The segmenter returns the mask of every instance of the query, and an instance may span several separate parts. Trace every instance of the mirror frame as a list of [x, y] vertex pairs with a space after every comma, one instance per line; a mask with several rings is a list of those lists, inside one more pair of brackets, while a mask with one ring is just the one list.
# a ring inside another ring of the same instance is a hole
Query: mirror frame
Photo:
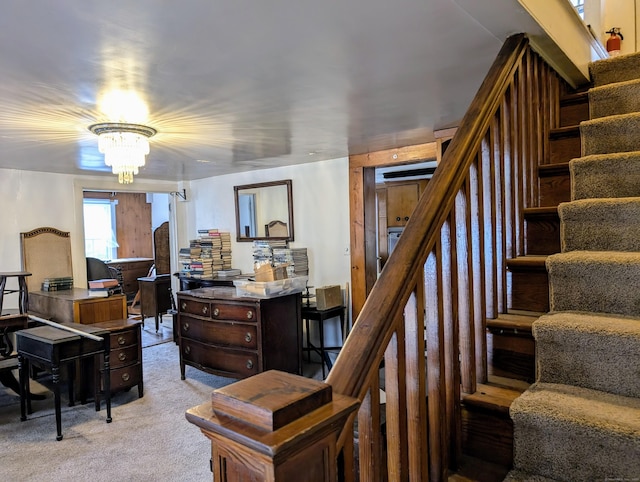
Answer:
[[[277, 240], [294, 241], [294, 226], [293, 209], [292, 182], [289, 178], [288, 180], [276, 181], [234, 186], [235, 216], [236, 214], [236, 242], [252, 242], [255, 240]], [[253, 237], [241, 236], [240, 225], [239, 198], [239, 191], [250, 189], [256, 189], [266, 187], [273, 187], [275, 186], [286, 186], [287, 190], [287, 205], [288, 217], [287, 221], [288, 231], [288, 236], [282, 237]]]

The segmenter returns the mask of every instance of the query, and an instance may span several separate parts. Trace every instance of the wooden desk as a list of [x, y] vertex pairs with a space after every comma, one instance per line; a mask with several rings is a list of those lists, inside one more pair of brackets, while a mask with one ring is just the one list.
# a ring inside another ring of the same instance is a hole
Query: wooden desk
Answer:
[[180, 281], [180, 290], [183, 291], [209, 287], [234, 287], [233, 281], [238, 279], [247, 280], [250, 276], [242, 274], [237, 276], [222, 277], [211, 279], [207, 279], [188, 277], [179, 275], [179, 273], [174, 273], [174, 276], [178, 277]]
[[107, 297], [90, 297], [87, 289], [75, 288], [71, 290], [57, 291], [33, 291], [29, 293], [28, 311], [32, 314], [61, 323], [72, 323], [91, 324], [104, 321], [123, 319], [127, 318], [126, 296], [122, 295], [114, 295]]
[[[57, 435], [56, 440], [62, 440], [61, 419], [60, 388], [60, 369], [62, 365], [73, 363], [84, 358], [104, 355], [104, 381], [107, 415], [107, 423], [111, 422], [110, 378], [109, 359], [110, 352], [108, 330], [89, 326], [80, 326], [71, 328], [100, 337], [99, 341], [59, 328], [51, 326], [40, 326], [15, 332], [18, 356], [20, 379], [21, 421], [26, 421], [26, 405], [31, 414], [29, 394], [29, 365], [33, 362], [51, 372], [53, 385]], [[72, 380], [70, 380], [70, 405], [74, 404], [73, 387]]]
[[155, 317], [155, 323], [156, 333], [159, 329], [159, 321], [163, 313], [167, 313], [172, 309], [171, 296], [171, 276], [167, 274], [150, 277], [144, 277], [138, 278], [139, 289], [140, 293], [140, 310], [143, 324], [146, 317], [151, 316]]
[[[308, 355], [308, 360], [310, 360], [310, 352], [315, 351], [320, 355], [322, 366], [322, 376], [325, 377], [325, 363], [330, 371], [332, 366], [332, 362], [327, 353], [328, 350], [338, 350], [342, 347], [324, 347], [324, 321], [332, 318], [339, 317], [341, 329], [344, 325], [345, 307], [341, 306], [330, 308], [326, 310], [318, 310], [316, 304], [312, 304], [303, 304], [301, 317], [305, 321], [306, 339], [306, 346], [304, 349]], [[312, 345], [310, 341], [309, 320], [315, 320], [319, 322], [319, 348]]]

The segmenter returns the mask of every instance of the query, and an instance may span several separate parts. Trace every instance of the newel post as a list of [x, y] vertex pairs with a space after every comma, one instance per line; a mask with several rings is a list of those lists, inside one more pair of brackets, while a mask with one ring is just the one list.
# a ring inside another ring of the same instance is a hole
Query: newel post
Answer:
[[213, 391], [211, 403], [202, 404], [187, 411], [186, 418], [201, 429], [205, 436], [211, 440], [213, 479], [217, 481], [255, 481], [284, 482], [293, 480], [303, 482], [335, 482], [337, 478], [337, 438], [350, 414], [358, 408], [359, 403], [356, 399], [332, 393], [331, 386], [326, 383], [283, 372], [271, 370]]

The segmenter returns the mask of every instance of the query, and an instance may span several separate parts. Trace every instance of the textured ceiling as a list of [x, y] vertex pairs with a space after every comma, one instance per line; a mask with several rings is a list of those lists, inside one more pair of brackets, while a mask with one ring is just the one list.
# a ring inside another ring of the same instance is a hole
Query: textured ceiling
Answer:
[[[231, 0], [125, 0], [2, 0], [0, 10], [0, 167], [61, 173], [108, 174], [94, 136], [86, 128], [93, 123], [116, 120], [102, 113], [97, 102], [111, 88], [136, 92], [148, 105], [147, 123], [159, 132], [151, 140], [151, 152], [138, 178], [181, 181], [228, 173], [344, 157], [348, 155], [431, 141], [435, 130], [458, 124], [509, 31], [520, 31], [515, 18], [520, 15], [516, 0], [489, 0], [480, 8], [470, 0]], [[506, 27], [486, 27], [487, 9], [495, 2], [513, 4], [513, 12], [503, 20]]]

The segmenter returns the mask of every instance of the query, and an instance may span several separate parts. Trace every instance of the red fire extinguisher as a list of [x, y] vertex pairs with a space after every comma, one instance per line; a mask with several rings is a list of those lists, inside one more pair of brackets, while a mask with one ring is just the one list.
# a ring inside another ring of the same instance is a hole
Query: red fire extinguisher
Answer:
[[620, 55], [621, 45], [621, 40], [623, 40], [623, 36], [620, 32], [620, 28], [614, 27], [609, 30], [610, 31], [604, 32], [610, 34], [610, 36], [606, 43], [606, 48], [610, 56], [613, 57]]

